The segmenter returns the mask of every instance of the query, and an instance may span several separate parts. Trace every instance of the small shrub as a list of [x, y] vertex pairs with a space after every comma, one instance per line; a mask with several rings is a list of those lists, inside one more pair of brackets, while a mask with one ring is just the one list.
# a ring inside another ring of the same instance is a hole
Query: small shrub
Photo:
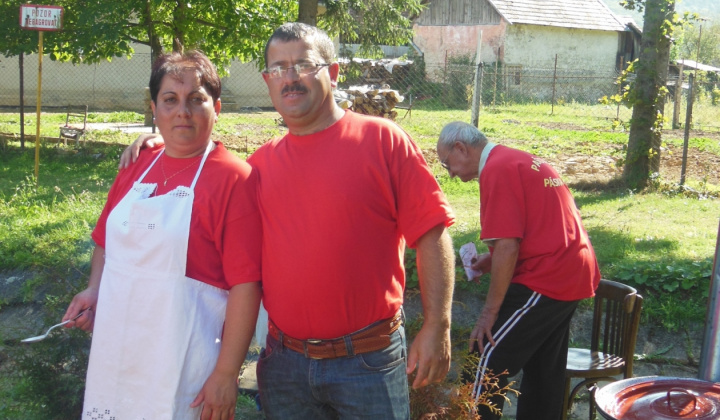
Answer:
[[716, 105], [714, 106], [720, 105], [720, 89], [716, 88], [713, 88], [711, 92], [711, 95], [712, 105]]
[[[508, 401], [507, 393], [519, 394], [517, 390], [511, 388], [515, 383], [511, 382], [503, 387], [500, 380], [508, 373], [506, 372], [496, 375], [488, 371], [483, 381], [487, 390], [480, 395], [476, 403], [472, 392], [475, 383], [464, 383], [462, 379], [448, 380], [438, 383], [431, 384], [419, 389], [410, 389], [410, 410], [412, 419], [435, 420], [480, 420], [481, 418], [478, 413], [478, 406], [482, 405], [487, 407], [496, 414], [500, 414], [501, 410], [495, 406], [491, 399], [497, 397], [501, 397]], [[477, 356], [473, 354], [465, 354], [462, 358], [463, 366], [476, 366], [478, 362]], [[414, 379], [415, 374], [408, 378], [411, 384]]]

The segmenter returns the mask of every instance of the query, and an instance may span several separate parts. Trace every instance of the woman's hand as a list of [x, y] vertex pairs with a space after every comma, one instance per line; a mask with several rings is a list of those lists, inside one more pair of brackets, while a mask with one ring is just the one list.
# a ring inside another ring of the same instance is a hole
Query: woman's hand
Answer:
[[232, 420], [234, 417], [237, 398], [237, 375], [227, 374], [222, 373], [215, 370], [206, 381], [197, 397], [192, 403], [190, 407], [194, 408], [203, 404], [200, 420]]
[[96, 288], [88, 287], [88, 288], [79, 293], [74, 297], [65, 314], [63, 317], [62, 321], [70, 320], [77, 316], [81, 311], [86, 310], [83, 314], [75, 320], [68, 323], [63, 327], [70, 328], [76, 327], [88, 332], [93, 332], [95, 312], [98, 299], [98, 289]]
[[99, 289], [104, 265], [105, 252], [104, 248], [96, 245], [91, 258], [91, 270], [88, 283], [88, 287], [73, 298], [63, 318], [63, 321], [71, 320], [82, 311], [86, 310], [82, 315], [75, 320], [65, 325], [66, 328], [76, 327], [88, 332], [93, 331], [95, 313], [98, 300]]
[[151, 134], [142, 134], [129, 146], [124, 150], [121, 156], [118, 168], [120, 169], [124, 169], [128, 167], [137, 160], [140, 150], [145, 147], [152, 148], [159, 145], [164, 144], [163, 138], [158, 134], [153, 133]]

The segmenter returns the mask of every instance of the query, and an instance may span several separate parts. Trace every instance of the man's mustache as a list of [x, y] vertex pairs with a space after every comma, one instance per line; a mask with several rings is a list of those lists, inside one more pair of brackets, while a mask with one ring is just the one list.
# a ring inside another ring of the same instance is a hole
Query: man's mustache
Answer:
[[281, 92], [281, 94], [292, 93], [296, 92], [299, 93], [307, 93], [307, 89], [303, 86], [298, 84], [292, 84], [294, 85], [289, 85], [283, 88]]

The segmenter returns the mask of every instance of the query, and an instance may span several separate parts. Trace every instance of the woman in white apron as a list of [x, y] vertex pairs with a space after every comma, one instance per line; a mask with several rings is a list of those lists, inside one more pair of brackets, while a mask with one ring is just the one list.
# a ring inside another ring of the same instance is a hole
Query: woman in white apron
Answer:
[[87, 307], [91, 309], [70, 325], [93, 332], [82, 419], [125, 420], [231, 420], [234, 416], [238, 374], [253, 335], [260, 299], [260, 261], [261, 229], [255, 194], [257, 175], [250, 167], [210, 138], [220, 107], [220, 80], [212, 63], [201, 53], [194, 51], [183, 54], [175, 53], [160, 57], [153, 66], [150, 88], [155, 121], [165, 140], [165, 148], [143, 150], [136, 165], [120, 171], [92, 236], [96, 243], [88, 288], [75, 296], [63, 319], [70, 319]]

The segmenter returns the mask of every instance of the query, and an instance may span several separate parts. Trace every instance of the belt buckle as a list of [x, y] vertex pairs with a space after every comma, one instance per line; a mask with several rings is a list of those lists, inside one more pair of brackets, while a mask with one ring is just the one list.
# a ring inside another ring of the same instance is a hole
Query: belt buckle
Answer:
[[314, 357], [309, 355], [308, 352], [308, 344], [313, 345], [318, 345], [320, 344], [324, 341], [320, 339], [309, 339], [304, 341], [303, 342], [303, 346], [304, 356], [307, 358], [318, 360], [323, 359], [320, 357]]

